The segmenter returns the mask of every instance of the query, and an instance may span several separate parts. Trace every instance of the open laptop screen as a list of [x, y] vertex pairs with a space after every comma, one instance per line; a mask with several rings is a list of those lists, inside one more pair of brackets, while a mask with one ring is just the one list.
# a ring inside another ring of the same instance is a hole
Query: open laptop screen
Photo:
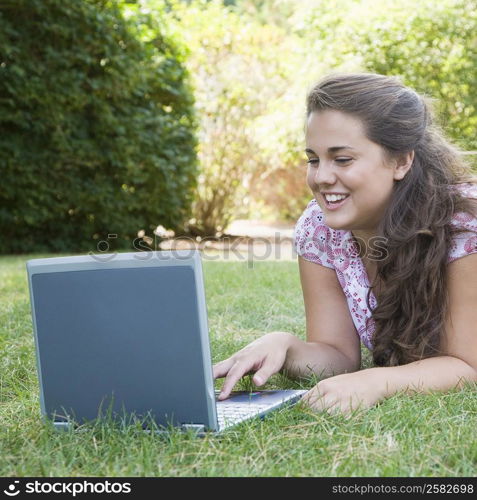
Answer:
[[53, 272], [32, 273], [31, 282], [36, 328], [39, 369], [41, 373], [44, 412], [57, 420], [67, 413], [79, 422], [96, 418], [99, 410], [121, 414], [123, 410], [141, 416], [151, 413], [158, 424], [180, 424], [201, 422], [207, 425], [209, 420], [201, 336], [195, 271], [191, 266], [149, 266], [149, 267], [93, 269]]

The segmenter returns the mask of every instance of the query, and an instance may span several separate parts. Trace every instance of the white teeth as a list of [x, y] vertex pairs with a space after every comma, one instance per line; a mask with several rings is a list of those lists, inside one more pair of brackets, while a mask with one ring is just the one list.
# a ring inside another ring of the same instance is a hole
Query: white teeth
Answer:
[[328, 202], [333, 202], [340, 201], [346, 198], [349, 195], [333, 195], [335, 194], [330, 195], [326, 194], [325, 197]]

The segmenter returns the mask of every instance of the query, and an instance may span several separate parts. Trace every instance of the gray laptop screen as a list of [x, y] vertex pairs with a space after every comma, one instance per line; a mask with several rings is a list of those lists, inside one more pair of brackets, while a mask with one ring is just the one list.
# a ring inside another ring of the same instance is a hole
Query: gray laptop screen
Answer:
[[39, 360], [43, 384], [43, 396], [46, 414], [59, 420], [65, 412], [80, 421], [97, 418], [100, 407], [120, 413], [124, 410], [142, 416], [151, 412], [158, 424], [175, 424], [188, 423], [188, 416], [193, 414], [196, 421], [206, 423], [208, 419], [202, 356], [196, 354], [202, 350], [200, 332], [194, 270], [187, 266], [165, 266], [129, 269], [107, 269], [33, 274], [31, 283], [34, 297]]

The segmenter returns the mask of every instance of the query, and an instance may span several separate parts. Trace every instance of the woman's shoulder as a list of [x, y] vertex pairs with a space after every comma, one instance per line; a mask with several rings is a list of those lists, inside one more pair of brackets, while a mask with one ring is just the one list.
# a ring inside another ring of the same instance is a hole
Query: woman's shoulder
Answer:
[[[476, 214], [460, 211], [455, 213], [452, 218], [451, 224], [461, 229], [466, 229], [470, 231], [477, 231], [477, 201], [476, 204]], [[458, 184], [453, 187], [457, 190], [461, 193], [460, 194], [467, 198], [477, 200], [477, 184], [467, 183]]]
[[[448, 259], [449, 262], [473, 253], [477, 253], [477, 215], [472, 213], [460, 211], [454, 214], [450, 223], [455, 231], [453, 237]], [[462, 195], [468, 198], [477, 200], [477, 184], [466, 183], [457, 185], [454, 188], [459, 190]], [[477, 212], [477, 201], [476, 203], [476, 214]]]
[[461, 183], [453, 185], [452, 187], [457, 190], [464, 196], [468, 198], [477, 199], [477, 183], [465, 182], [466, 183]]

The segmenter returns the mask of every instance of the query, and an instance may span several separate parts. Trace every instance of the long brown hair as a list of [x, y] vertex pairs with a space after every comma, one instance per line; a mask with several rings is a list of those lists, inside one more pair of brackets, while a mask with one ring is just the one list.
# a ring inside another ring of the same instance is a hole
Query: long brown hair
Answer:
[[[367, 137], [383, 148], [385, 160], [414, 151], [413, 165], [403, 179], [394, 183], [391, 200], [378, 228], [378, 234], [385, 243], [387, 258], [377, 261], [376, 277], [368, 292], [368, 308], [371, 290], [375, 291], [377, 305], [372, 314], [375, 325], [373, 337], [373, 358], [376, 365], [387, 366], [398, 365], [441, 354], [443, 332], [448, 311], [447, 274], [447, 259], [453, 235], [460, 230], [451, 224], [452, 215], [461, 211], [477, 215], [477, 202], [462, 195], [455, 185], [465, 182], [477, 182], [469, 167], [463, 160], [461, 152], [445, 138], [443, 133], [435, 123], [429, 99], [402, 84], [398, 78], [374, 74], [332, 74], [314, 86], [307, 96], [307, 117], [314, 111], [332, 109], [348, 113], [360, 119], [364, 125]], [[378, 281], [382, 284], [378, 292], [376, 288]]]

